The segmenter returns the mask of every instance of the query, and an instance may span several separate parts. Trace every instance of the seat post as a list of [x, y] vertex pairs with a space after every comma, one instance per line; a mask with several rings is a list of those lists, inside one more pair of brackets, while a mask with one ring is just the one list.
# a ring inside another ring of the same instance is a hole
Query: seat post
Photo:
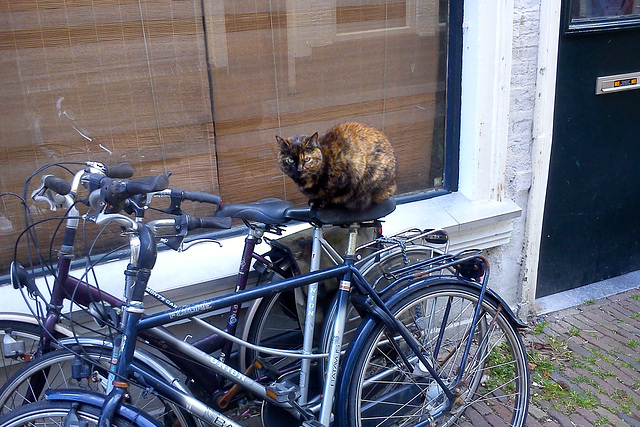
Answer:
[[349, 226], [349, 235], [347, 251], [345, 259], [353, 259], [356, 257], [357, 241], [358, 234], [360, 227], [360, 223], [354, 223]]

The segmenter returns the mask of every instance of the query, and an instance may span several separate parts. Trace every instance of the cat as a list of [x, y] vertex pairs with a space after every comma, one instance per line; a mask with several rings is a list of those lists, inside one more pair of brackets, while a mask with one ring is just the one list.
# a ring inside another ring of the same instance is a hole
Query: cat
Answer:
[[278, 163], [285, 174], [292, 178], [301, 192], [308, 197], [310, 206], [317, 209], [332, 207], [341, 207], [350, 210], [365, 210], [373, 204], [382, 203], [396, 192], [396, 160], [393, 148], [387, 137], [374, 127], [354, 122], [348, 122], [337, 125], [319, 137], [317, 132], [310, 136], [296, 135], [285, 139], [275, 136], [280, 150], [278, 157]]

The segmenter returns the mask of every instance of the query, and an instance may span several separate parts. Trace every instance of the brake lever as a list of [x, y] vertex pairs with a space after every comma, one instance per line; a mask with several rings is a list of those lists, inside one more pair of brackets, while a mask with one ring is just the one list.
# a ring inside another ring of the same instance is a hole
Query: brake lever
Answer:
[[66, 197], [59, 194], [45, 186], [43, 182], [40, 187], [32, 192], [31, 197], [35, 202], [48, 202], [50, 211], [55, 211], [59, 208], [62, 209], [66, 207]]

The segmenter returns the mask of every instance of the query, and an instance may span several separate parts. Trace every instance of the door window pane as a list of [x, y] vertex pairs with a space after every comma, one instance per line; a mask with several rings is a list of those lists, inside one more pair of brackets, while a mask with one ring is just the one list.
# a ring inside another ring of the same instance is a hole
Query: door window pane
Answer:
[[568, 7], [566, 32], [570, 33], [574, 32], [597, 31], [636, 27], [640, 25], [640, 0], [568, 0], [564, 5]]
[[633, 0], [583, 0], [574, 2], [572, 13], [572, 18], [598, 18], [616, 16], [624, 16], [636, 14], [640, 11], [640, 2]]

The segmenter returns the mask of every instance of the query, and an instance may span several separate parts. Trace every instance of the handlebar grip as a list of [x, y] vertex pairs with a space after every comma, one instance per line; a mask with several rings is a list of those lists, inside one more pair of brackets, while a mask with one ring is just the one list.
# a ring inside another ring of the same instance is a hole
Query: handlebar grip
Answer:
[[133, 196], [133, 195], [149, 193], [163, 190], [167, 188], [169, 184], [169, 180], [167, 174], [160, 174], [153, 177], [147, 177], [126, 181], [126, 192], [128, 193], [127, 197]]
[[191, 191], [187, 191], [176, 189], [172, 189], [172, 198], [179, 198], [182, 200], [188, 200], [197, 202], [213, 204], [219, 206], [221, 205], [222, 201], [220, 196], [208, 193]]
[[57, 177], [53, 175], [47, 175], [42, 178], [43, 185], [61, 195], [66, 195], [70, 193], [71, 189], [71, 185], [65, 180]]
[[189, 216], [187, 222], [187, 226], [189, 231], [200, 228], [225, 229], [231, 228], [231, 218], [227, 217], [208, 217], [200, 218]]
[[132, 167], [129, 163], [124, 163], [114, 166], [109, 166], [105, 165], [106, 171], [106, 176], [112, 178], [128, 178], [134, 175], [134, 171]]

